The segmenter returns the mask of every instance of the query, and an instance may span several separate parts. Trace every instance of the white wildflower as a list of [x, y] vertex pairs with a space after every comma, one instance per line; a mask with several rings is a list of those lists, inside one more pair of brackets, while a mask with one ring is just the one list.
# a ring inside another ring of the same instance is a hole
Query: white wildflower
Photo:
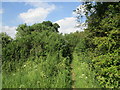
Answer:
[[84, 74], [81, 75], [84, 76]]
[[26, 67], [26, 65], [22, 66], [25, 67]]

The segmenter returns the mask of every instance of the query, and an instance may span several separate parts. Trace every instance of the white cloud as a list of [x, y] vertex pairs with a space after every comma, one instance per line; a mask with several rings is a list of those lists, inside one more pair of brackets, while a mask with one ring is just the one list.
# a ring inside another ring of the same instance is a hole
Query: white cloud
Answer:
[[55, 5], [50, 5], [47, 3], [37, 2], [39, 3], [32, 2], [30, 3], [25, 3], [28, 4], [34, 7], [35, 8], [30, 9], [26, 12], [20, 13], [19, 16], [23, 21], [25, 23], [30, 24], [39, 23], [45, 20], [49, 13], [53, 11], [55, 9]]
[[0, 8], [0, 14], [3, 14], [3, 9]]
[[45, 2], [26, 2], [26, 5], [30, 5], [36, 8], [41, 7], [42, 8], [46, 8], [55, 7], [55, 5], [53, 4], [49, 4]]
[[14, 38], [16, 33], [16, 28], [18, 27], [12, 26], [14, 27], [6, 26], [0, 26], [0, 29], [3, 31], [0, 31], [0, 34], [2, 32], [6, 32], [7, 34], [13, 38]]
[[60, 25], [59, 32], [65, 34], [65, 33], [69, 33], [79, 31], [84, 31], [78, 28], [76, 28], [76, 23], [77, 25], [76, 18], [74, 17], [67, 17], [69, 18], [65, 18], [57, 21], [54, 23], [58, 23]]

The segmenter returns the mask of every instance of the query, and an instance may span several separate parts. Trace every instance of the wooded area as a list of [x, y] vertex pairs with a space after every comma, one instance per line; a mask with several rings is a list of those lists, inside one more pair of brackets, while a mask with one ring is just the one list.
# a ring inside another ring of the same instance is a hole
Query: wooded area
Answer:
[[1, 33], [2, 39], [2, 87], [5, 88], [120, 88], [120, 50], [120, 3], [116, 2], [103, 2], [89, 3], [85, 2], [87, 3], [83, 3], [87, 8], [86, 16], [87, 18], [86, 22], [88, 26], [84, 31], [67, 34], [64, 35], [59, 33], [58, 28], [61, 28], [57, 23], [53, 23], [50, 21], [45, 21], [41, 23], [37, 23], [30, 26], [26, 24], [22, 24], [17, 27], [17, 32], [16, 37], [17, 38], [13, 39], [5, 33]]

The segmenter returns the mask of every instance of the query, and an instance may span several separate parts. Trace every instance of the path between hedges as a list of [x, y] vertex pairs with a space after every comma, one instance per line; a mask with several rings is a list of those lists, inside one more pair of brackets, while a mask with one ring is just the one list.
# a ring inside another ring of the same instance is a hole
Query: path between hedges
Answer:
[[75, 79], [75, 73], [73, 71], [74, 66], [71, 64], [71, 69], [72, 81], [72, 86], [73, 90], [74, 90], [75, 86], [74, 87]]

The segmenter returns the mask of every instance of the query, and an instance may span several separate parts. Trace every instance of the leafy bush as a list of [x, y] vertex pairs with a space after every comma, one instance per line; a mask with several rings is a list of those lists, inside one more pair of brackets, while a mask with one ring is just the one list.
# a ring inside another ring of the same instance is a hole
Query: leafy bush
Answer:
[[94, 65], [93, 63], [96, 72], [97, 72], [96, 76], [98, 80], [102, 86], [102, 87], [111, 88], [118, 88], [119, 86], [119, 81], [118, 81], [120, 77], [119, 75], [119, 71], [120, 67], [119, 68], [120, 60], [120, 56], [117, 55], [119, 54], [114, 53], [112, 54], [103, 55], [96, 57], [94, 57], [92, 61], [93, 61]]

